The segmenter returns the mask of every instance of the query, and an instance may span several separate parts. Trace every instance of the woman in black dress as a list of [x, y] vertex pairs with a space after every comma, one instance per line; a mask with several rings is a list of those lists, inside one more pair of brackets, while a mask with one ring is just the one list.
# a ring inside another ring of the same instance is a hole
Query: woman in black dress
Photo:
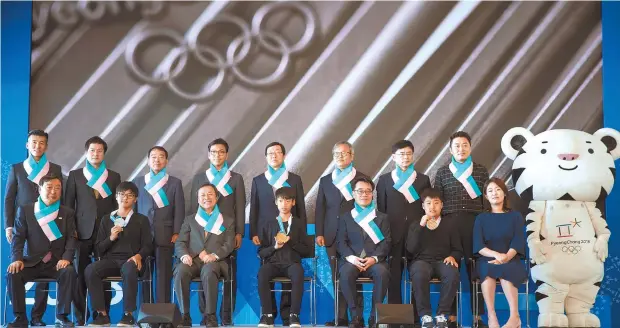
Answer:
[[491, 211], [483, 213], [477, 216], [474, 227], [473, 238], [474, 253], [477, 257], [476, 266], [481, 282], [483, 296], [487, 307], [488, 321], [489, 328], [500, 328], [494, 306], [496, 282], [498, 278], [510, 307], [510, 318], [503, 328], [517, 328], [521, 326], [518, 308], [518, 291], [517, 286], [528, 280], [526, 268], [522, 260], [525, 256], [524, 220], [520, 213], [509, 209], [507, 201], [508, 190], [504, 182], [497, 178], [491, 178], [484, 186], [485, 197], [491, 205]]

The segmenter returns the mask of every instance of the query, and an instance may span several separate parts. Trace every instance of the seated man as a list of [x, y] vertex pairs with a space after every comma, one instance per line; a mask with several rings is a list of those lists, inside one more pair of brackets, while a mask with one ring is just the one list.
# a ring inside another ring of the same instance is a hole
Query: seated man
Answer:
[[228, 263], [224, 260], [234, 251], [235, 241], [235, 235], [234, 218], [221, 214], [217, 204], [219, 196], [216, 186], [206, 182], [197, 191], [197, 198], [199, 206], [196, 214], [188, 216], [184, 219], [179, 235], [175, 243], [175, 254], [182, 261], [175, 266], [173, 275], [174, 287], [182, 314], [181, 326], [192, 327], [192, 321], [190, 315], [190, 284], [192, 279], [199, 276], [202, 283], [202, 287], [206, 302], [204, 321], [207, 327], [217, 327], [218, 323], [215, 313], [217, 308], [218, 282], [221, 277], [228, 279]]
[[291, 279], [291, 303], [289, 319], [289, 327], [294, 328], [301, 327], [299, 317], [302, 299], [304, 278], [304, 271], [301, 264], [301, 259], [309, 254], [313, 245], [306, 245], [306, 224], [305, 220], [292, 216], [291, 210], [295, 204], [296, 191], [290, 187], [281, 187], [275, 191], [276, 204], [280, 214], [264, 224], [259, 230], [260, 245], [258, 249], [259, 255], [264, 262], [258, 271], [258, 284], [262, 315], [258, 327], [274, 327], [274, 318], [272, 312], [272, 301], [270, 287], [270, 281], [276, 277], [287, 277]]
[[116, 189], [116, 200], [118, 204], [118, 210], [112, 212], [102, 218], [97, 234], [95, 246], [100, 259], [88, 265], [85, 271], [86, 282], [92, 303], [92, 310], [99, 313], [89, 325], [93, 326], [110, 326], [110, 318], [106, 310], [104, 292], [104, 285], [102, 279], [112, 276], [121, 276], [123, 289], [123, 309], [124, 313], [117, 326], [135, 326], [135, 321], [132, 313], [137, 309], [136, 302], [138, 289], [137, 282], [139, 274], [144, 274], [146, 266], [143, 261], [152, 254], [152, 236], [148, 217], [132, 211], [138, 195], [138, 188], [134, 183], [126, 181], [119, 184]]
[[71, 301], [77, 278], [75, 270], [71, 264], [73, 259], [76, 245], [74, 210], [59, 204], [62, 193], [62, 185], [61, 178], [54, 175], [48, 175], [41, 178], [39, 182], [39, 199], [33, 204], [25, 205], [18, 208], [11, 248], [12, 263], [8, 267], [7, 280], [12, 302], [15, 320], [7, 326], [13, 328], [19, 327], [28, 328], [28, 321], [25, 313], [26, 309], [25, 298], [25, 283], [38, 278], [49, 278], [56, 279], [57, 283], [56, 327], [73, 327], [73, 323], [66, 317], [71, 311]]
[[[459, 272], [458, 267], [462, 254], [462, 248], [458, 231], [454, 228], [454, 223], [445, 218], [440, 217], [443, 204], [439, 192], [435, 189], [427, 189], [422, 193], [423, 207], [426, 213], [421, 219], [419, 224], [410, 224], [406, 245], [407, 251], [413, 256], [409, 269], [410, 276], [412, 281], [416, 307], [421, 318], [421, 324], [423, 328], [448, 328], [448, 321], [446, 316], [450, 315], [453, 301], [456, 295], [459, 282]], [[430, 301], [430, 278], [439, 278], [441, 282], [440, 299], [435, 319], [436, 323], [433, 323], [432, 312]]]
[[358, 177], [352, 181], [355, 203], [354, 210], [341, 214], [337, 236], [337, 245], [338, 253], [346, 260], [340, 263], [339, 273], [340, 285], [352, 318], [349, 325], [350, 328], [360, 328], [364, 327], [361, 310], [356, 307], [356, 281], [358, 277], [368, 277], [373, 279], [373, 299], [369, 327], [374, 327], [374, 305], [382, 302], [386, 295], [390, 277], [386, 259], [389, 253], [391, 240], [390, 225], [386, 214], [377, 211], [373, 199], [374, 184], [370, 178], [364, 177]]

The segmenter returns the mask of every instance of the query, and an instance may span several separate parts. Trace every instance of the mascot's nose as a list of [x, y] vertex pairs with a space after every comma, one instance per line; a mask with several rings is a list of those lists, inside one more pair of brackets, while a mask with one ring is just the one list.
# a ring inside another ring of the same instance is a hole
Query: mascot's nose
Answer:
[[557, 154], [558, 158], [562, 160], [570, 161], [578, 159], [579, 155], [577, 154]]

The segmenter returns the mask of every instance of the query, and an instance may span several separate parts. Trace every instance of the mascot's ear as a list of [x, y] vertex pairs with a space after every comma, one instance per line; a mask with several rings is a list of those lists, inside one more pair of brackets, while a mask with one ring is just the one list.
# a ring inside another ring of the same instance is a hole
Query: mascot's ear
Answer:
[[614, 129], [610, 128], [602, 128], [597, 130], [593, 135], [601, 140], [607, 147], [608, 151], [612, 156], [615, 160], [620, 158], [620, 132]]
[[501, 142], [501, 146], [502, 150], [507, 157], [513, 160], [515, 159], [519, 152], [525, 144], [535, 136], [528, 130], [524, 128], [520, 127], [514, 127], [507, 131], [502, 138]]

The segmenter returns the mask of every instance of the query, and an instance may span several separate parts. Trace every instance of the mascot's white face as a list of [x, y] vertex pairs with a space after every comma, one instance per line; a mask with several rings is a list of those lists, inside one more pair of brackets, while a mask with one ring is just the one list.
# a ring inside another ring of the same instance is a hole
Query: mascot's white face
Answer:
[[501, 144], [503, 151], [507, 157], [514, 160], [512, 177], [515, 189], [524, 200], [559, 200], [596, 201], [601, 197], [606, 197], [611, 191], [615, 178], [615, 167], [614, 160], [620, 158], [620, 133], [614, 129], [606, 128], [601, 129], [593, 134], [575, 130], [549, 130], [534, 136], [528, 129], [517, 127], [511, 129], [503, 136]]

